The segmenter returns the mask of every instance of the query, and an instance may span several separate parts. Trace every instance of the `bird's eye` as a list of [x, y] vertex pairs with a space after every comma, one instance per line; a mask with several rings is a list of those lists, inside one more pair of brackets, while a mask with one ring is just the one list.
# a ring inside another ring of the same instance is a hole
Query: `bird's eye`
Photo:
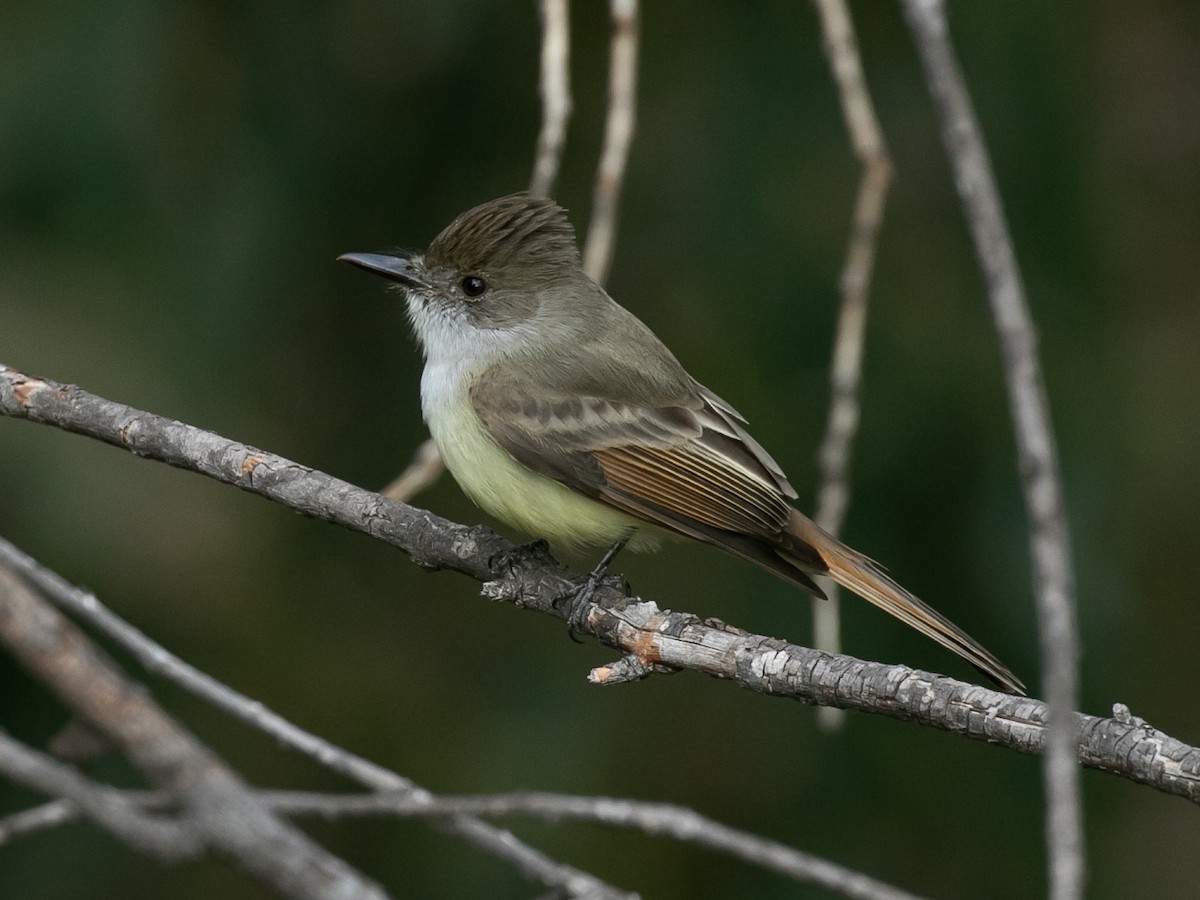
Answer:
[[488, 286], [485, 280], [478, 276], [473, 275], [462, 278], [461, 287], [464, 293], [469, 297], [478, 297], [486, 291]]

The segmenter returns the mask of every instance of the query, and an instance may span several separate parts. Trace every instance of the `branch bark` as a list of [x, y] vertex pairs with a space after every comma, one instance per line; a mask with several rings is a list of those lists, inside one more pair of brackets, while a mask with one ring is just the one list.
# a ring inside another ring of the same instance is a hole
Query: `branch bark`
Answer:
[[[90, 436], [140, 455], [198, 472], [284, 504], [303, 513], [361, 531], [403, 550], [420, 566], [455, 570], [484, 582], [483, 595], [561, 619], [567, 614], [554, 603], [583, 580], [549, 558], [517, 553], [512, 543], [481, 526], [468, 527], [387, 499], [297, 463], [202, 430], [95, 396], [80, 389], [30, 377], [0, 364], [0, 413]], [[652, 601], [627, 597], [612, 578], [597, 589], [583, 628], [622, 653], [634, 655], [645, 664], [643, 674], [659, 666], [695, 670], [728, 679], [748, 689], [814, 704], [861, 710], [934, 727], [1022, 752], [1040, 754], [1045, 750], [1047, 705], [899, 665], [885, 665], [829, 654], [702, 621], [689, 614], [660, 611]], [[1126, 714], [1105, 718], [1072, 713], [1070, 720], [1074, 756], [1082, 763], [1200, 804], [1200, 751]], [[615, 683], [607, 668], [597, 668], [590, 677], [595, 684]]]

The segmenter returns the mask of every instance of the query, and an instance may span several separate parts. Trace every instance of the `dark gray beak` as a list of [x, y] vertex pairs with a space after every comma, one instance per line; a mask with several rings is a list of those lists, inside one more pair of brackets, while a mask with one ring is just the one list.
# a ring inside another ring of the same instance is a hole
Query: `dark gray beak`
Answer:
[[349, 263], [355, 266], [382, 276], [410, 288], [419, 288], [426, 287], [425, 283], [418, 277], [409, 257], [367, 253], [347, 253], [339, 256], [337, 260]]

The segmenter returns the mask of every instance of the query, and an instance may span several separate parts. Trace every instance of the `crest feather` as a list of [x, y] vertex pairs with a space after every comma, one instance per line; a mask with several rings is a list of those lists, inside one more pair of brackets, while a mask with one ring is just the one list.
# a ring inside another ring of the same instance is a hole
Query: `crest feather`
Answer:
[[427, 263], [436, 266], [450, 266], [462, 271], [491, 271], [509, 267], [580, 266], [580, 257], [573, 228], [562, 208], [552, 200], [532, 196], [526, 192], [520, 192], [483, 203], [460, 215], [433, 240], [425, 256]]

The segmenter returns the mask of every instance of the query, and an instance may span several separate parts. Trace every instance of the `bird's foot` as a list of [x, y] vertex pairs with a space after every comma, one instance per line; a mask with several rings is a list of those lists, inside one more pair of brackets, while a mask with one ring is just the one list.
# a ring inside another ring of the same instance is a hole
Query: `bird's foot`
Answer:
[[533, 562], [558, 564], [552, 554], [548, 544], [545, 540], [539, 539], [529, 543], [515, 546], [510, 549], [496, 553], [489, 560], [489, 568], [494, 572], [504, 572], [511, 573], [521, 568], [523, 563]]
[[[565, 609], [569, 636], [575, 643], [583, 643], [577, 635], [586, 622], [587, 612], [598, 587], [604, 583], [607, 571], [616, 556], [625, 547], [633, 533], [631, 529], [613, 544], [586, 578], [570, 592], [553, 600], [553, 606], [557, 609]], [[626, 594], [629, 595], [629, 585], [621, 578], [621, 584]]]

